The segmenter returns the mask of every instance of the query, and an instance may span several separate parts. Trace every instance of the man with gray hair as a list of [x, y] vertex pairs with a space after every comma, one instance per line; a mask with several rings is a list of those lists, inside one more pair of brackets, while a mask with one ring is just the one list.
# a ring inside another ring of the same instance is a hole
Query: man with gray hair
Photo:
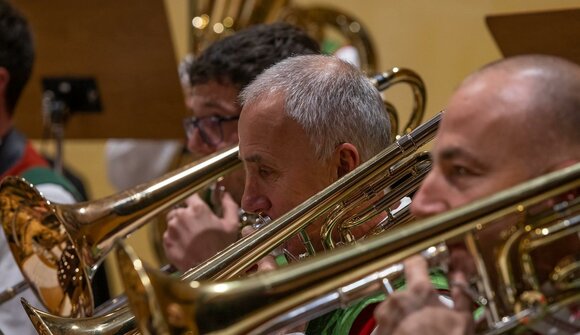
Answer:
[[[248, 212], [260, 213], [276, 219], [283, 215], [380, 152], [390, 144], [390, 122], [379, 93], [364, 74], [351, 65], [334, 57], [313, 55], [289, 58], [268, 69], [242, 91], [241, 96], [242, 109], [238, 127], [240, 156], [246, 172], [246, 180], [241, 207]], [[299, 237], [295, 236], [285, 242], [282, 248], [289, 261], [297, 260], [306, 250]], [[328, 334], [348, 333], [355, 320], [357, 313], [348, 313], [352, 316], [346, 322], [342, 317], [334, 318], [334, 323], [325, 325]], [[306, 231], [316, 251], [323, 251], [320, 235], [321, 221], [308, 226]], [[268, 256], [258, 264], [259, 271], [275, 268], [281, 257]], [[366, 232], [375, 221], [352, 232], [358, 237]], [[315, 329], [313, 333], [322, 333]]]
[[[263, 73], [241, 92], [242, 110], [239, 123], [240, 153], [246, 172], [246, 182], [241, 206], [246, 211], [264, 214], [275, 220], [343, 176], [385, 148], [390, 144], [389, 119], [378, 91], [361, 72], [349, 64], [334, 57], [322, 56], [298, 56], [282, 61]], [[284, 247], [294, 256], [305, 252], [298, 238], [292, 238]], [[319, 232], [320, 226], [307, 229], [316, 250], [322, 250]]]

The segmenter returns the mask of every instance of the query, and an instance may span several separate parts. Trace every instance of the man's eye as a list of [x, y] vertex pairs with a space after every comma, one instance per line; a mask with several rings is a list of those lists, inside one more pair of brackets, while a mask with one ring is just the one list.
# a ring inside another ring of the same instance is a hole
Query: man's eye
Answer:
[[452, 170], [453, 175], [458, 176], [465, 176], [470, 174], [469, 170], [466, 168], [462, 166], [454, 166]]
[[265, 178], [271, 175], [272, 171], [270, 169], [264, 168], [259, 168], [258, 171], [259, 175], [264, 178]]

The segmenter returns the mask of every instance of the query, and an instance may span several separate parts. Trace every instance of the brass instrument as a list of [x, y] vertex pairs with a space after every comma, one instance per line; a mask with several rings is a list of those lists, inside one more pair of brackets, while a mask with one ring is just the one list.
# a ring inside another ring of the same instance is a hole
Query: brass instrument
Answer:
[[289, 0], [255, 0], [251, 1], [239, 0], [232, 1], [228, 0], [201, 0], [193, 3], [194, 8], [192, 8], [193, 16], [192, 22], [193, 30], [193, 54], [198, 54], [204, 49], [215, 41], [236, 31], [255, 24], [274, 22], [280, 14], [283, 8], [288, 5]]
[[553, 328], [547, 333], [577, 334], [578, 324], [574, 325], [573, 318], [553, 320], [555, 313], [580, 302], [580, 240], [580, 164], [537, 178], [468, 205], [406, 226], [370, 240], [291, 266], [243, 280], [212, 283], [179, 280], [145, 267], [126, 245], [116, 250], [129, 300], [143, 334], [264, 334], [281, 327], [306, 321], [372, 293], [384, 291], [387, 295], [393, 291], [390, 282], [402, 275], [402, 265], [393, 265], [420, 251], [426, 252], [431, 264], [445, 264], [449, 258], [446, 246], [440, 243], [449, 241], [450, 251], [459, 244], [469, 252], [477, 269], [473, 286], [480, 293], [474, 299], [485, 308], [484, 321], [478, 323], [478, 333], [497, 334], [529, 326], [535, 329]]
[[376, 52], [369, 33], [362, 22], [345, 13], [326, 7], [302, 7], [294, 5], [288, 0], [238, 0], [234, 1], [228, 0], [197, 0], [192, 9], [193, 54], [197, 55], [208, 46], [217, 40], [249, 26], [262, 23], [271, 23], [277, 21], [283, 21], [302, 28], [310, 35], [322, 44], [328, 34], [327, 29], [332, 30], [342, 37], [346, 42], [354, 47], [360, 56], [360, 69], [368, 74], [377, 72]]
[[329, 49], [324, 47], [325, 39], [329, 32], [334, 32], [342, 38], [346, 44], [352, 46], [356, 51], [359, 57], [360, 64], [357, 64], [363, 72], [368, 74], [375, 73], [377, 69], [376, 51], [370, 35], [361, 21], [346, 13], [327, 7], [318, 6], [300, 7], [290, 5], [283, 8], [277, 19], [300, 27], [306, 31], [318, 41], [322, 46], [323, 53], [334, 54], [336, 50]]
[[398, 136], [409, 133], [413, 129], [420, 125], [424, 117], [426, 100], [426, 89], [423, 81], [419, 75], [410, 69], [394, 67], [390, 70], [371, 77], [373, 83], [381, 92], [394, 85], [400, 83], [407, 83], [411, 88], [413, 96], [413, 108], [408, 121], [401, 130], [399, 126], [398, 114], [394, 106], [385, 100], [385, 105], [390, 117], [392, 130], [391, 134]]
[[111, 249], [116, 238], [127, 236], [161, 211], [180, 201], [241, 164], [238, 158], [238, 150], [237, 146], [202, 159], [148, 183], [140, 185], [130, 190], [95, 201], [68, 205], [62, 204], [53, 204], [45, 199], [34, 187], [21, 178], [8, 177], [3, 180], [0, 186], [0, 220], [12, 253], [24, 276], [48, 311], [59, 315], [76, 317], [92, 315], [93, 309], [93, 300], [89, 281], [96, 269]]
[[[355, 194], [363, 186], [369, 184], [374, 180], [391, 177], [392, 167], [404, 158], [413, 154], [423, 145], [433, 138], [442, 116], [440, 113], [410, 133], [401, 137], [398, 141], [384, 150], [376, 156], [307, 201], [280, 218], [263, 227], [254, 233], [241, 239], [204, 263], [181, 276], [182, 280], [232, 278], [244, 272], [247, 267], [263, 257], [273, 250], [284, 240], [295, 235], [324, 212], [338, 205], [344, 200]], [[29, 305], [25, 304], [27, 312], [38, 331], [44, 334], [124, 334], [136, 327], [134, 318], [129, 308], [126, 306], [107, 315], [73, 320], [74, 319], [58, 317], [38, 310]]]
[[[401, 195], [409, 195], [415, 192], [424, 178], [430, 170], [432, 163], [429, 153], [421, 152], [411, 158], [397, 164], [388, 171], [389, 178], [381, 178], [371, 184], [366, 185], [353, 195], [345, 200], [330, 213], [321, 229], [321, 238], [326, 249], [332, 249], [339, 245], [350, 244], [355, 241], [355, 236], [350, 232], [354, 228], [360, 226], [383, 213], [388, 214], [369, 234], [377, 235], [385, 231], [406, 223], [414, 219], [409, 213], [408, 204], [395, 213], [390, 209], [401, 199]], [[372, 203], [361, 210], [356, 210], [370, 199], [375, 199]], [[335, 242], [335, 236], [339, 236], [341, 241]], [[354, 216], [348, 217], [351, 212], [357, 212]], [[377, 195], [382, 195], [376, 199]]]

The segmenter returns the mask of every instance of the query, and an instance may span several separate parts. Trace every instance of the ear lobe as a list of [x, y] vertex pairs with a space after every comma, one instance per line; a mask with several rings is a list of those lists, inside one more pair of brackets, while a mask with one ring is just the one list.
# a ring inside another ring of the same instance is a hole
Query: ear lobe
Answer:
[[338, 161], [337, 174], [338, 178], [342, 177], [350, 172], [360, 165], [360, 156], [357, 148], [353, 144], [349, 143], [343, 143], [338, 146], [336, 150], [338, 155]]

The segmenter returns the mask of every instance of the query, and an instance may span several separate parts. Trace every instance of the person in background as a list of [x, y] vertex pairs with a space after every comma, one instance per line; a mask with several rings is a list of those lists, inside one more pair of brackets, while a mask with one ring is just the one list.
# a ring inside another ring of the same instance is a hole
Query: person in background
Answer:
[[[491, 63], [467, 77], [451, 97], [437, 135], [433, 151], [434, 165], [412, 201], [412, 213], [419, 218], [432, 216], [470, 203], [549, 172], [580, 162], [580, 66], [566, 60], [547, 55], [522, 55]], [[426, 261], [416, 255], [405, 262], [408, 289], [404, 291], [396, 292], [376, 308], [375, 315], [378, 325], [378, 334], [441, 334], [450, 335], [475, 333], [471, 307], [473, 303], [462, 290], [467, 284], [474, 267], [471, 257], [460, 256], [465, 251], [451, 249], [451, 277], [454, 308], [447, 308], [437, 300], [437, 294], [428, 278]], [[560, 244], [559, 249], [578, 248], [577, 239], [573, 245]]]
[[[183, 121], [188, 140], [187, 145], [190, 151], [198, 156], [204, 156], [238, 143], [238, 120], [241, 109], [238, 99], [239, 92], [265, 69], [290, 56], [319, 53], [318, 43], [300, 29], [285, 23], [275, 23], [249, 27], [214, 43], [193, 60], [190, 71], [191, 96], [189, 100], [192, 116]], [[215, 185], [216, 192], [203, 198], [197, 194], [186, 199], [184, 206], [170, 211], [167, 216], [168, 227], [163, 236], [164, 248], [167, 257], [177, 269], [184, 271], [200, 263], [237, 240], [240, 228], [239, 213], [244, 181], [244, 174], [242, 170], [237, 170], [226, 176]]]
[[[35, 57], [32, 33], [26, 19], [8, 1], [0, 0], [0, 179], [10, 176], [20, 176], [25, 178], [37, 188], [48, 200], [59, 203], [72, 203], [80, 200], [81, 196], [71, 183], [63, 177], [52, 170], [48, 161], [35, 150], [29, 140], [14, 127], [14, 112], [22, 92], [31, 75]], [[37, 333], [23, 310], [20, 301], [20, 297], [25, 297], [31, 303], [40, 307], [40, 303], [31, 290], [27, 290], [12, 299], [0, 305], [0, 333], [25, 335]], [[0, 235], [0, 272], [2, 276], [0, 283], [0, 292], [15, 285], [24, 279], [9, 249], [6, 236], [3, 229]]]

